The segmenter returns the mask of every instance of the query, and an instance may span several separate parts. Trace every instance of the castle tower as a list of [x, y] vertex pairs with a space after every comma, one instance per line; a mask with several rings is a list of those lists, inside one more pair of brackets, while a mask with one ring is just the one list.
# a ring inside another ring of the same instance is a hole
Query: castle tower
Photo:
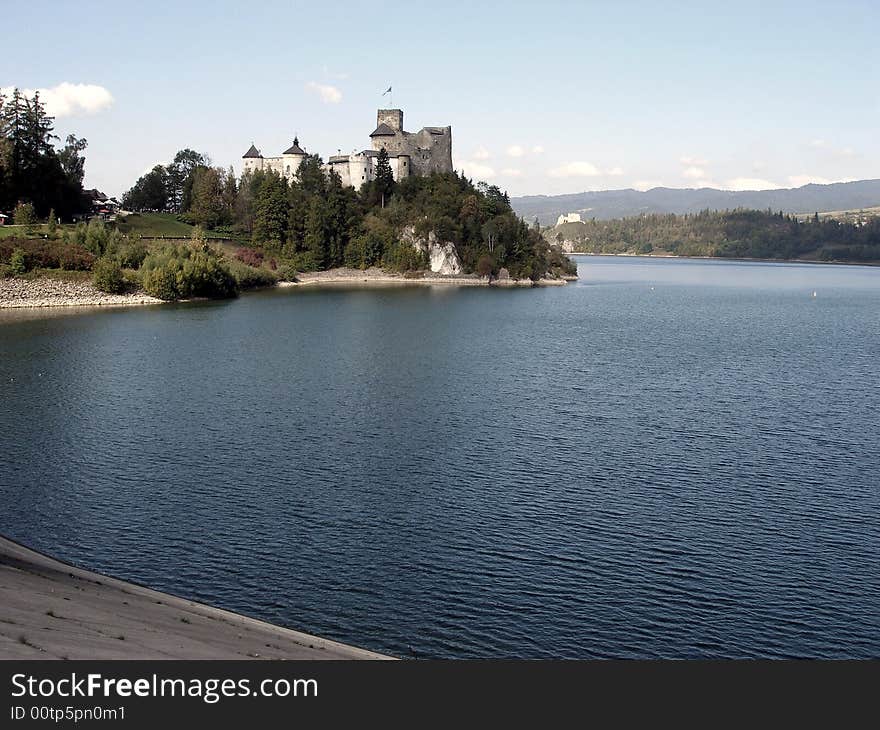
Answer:
[[253, 143], [249, 149], [243, 156], [243, 172], [253, 172], [262, 169], [263, 165], [263, 158], [261, 154]]
[[396, 132], [403, 132], [403, 111], [400, 109], [379, 109], [377, 113], [377, 128], [384, 124], [392, 130]]
[[300, 165], [308, 154], [300, 147], [298, 137], [294, 137], [292, 146], [282, 153], [282, 175], [291, 180], [295, 175]]

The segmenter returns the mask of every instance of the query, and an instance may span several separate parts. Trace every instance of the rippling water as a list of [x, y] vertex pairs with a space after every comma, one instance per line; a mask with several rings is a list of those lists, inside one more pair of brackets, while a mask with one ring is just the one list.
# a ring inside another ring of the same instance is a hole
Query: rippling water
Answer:
[[877, 445], [880, 268], [589, 257], [580, 259], [581, 282], [570, 287], [520, 291], [428, 288], [264, 292], [230, 302], [70, 314], [36, 319], [0, 312], [0, 532], [86, 566], [304, 630], [386, 652], [424, 657], [880, 657], [880, 450]]

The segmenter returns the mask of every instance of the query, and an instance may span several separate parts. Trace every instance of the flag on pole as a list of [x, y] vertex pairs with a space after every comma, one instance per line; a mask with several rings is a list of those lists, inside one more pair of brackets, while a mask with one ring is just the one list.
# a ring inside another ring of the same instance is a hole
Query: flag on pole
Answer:
[[392, 92], [392, 88], [390, 85], [387, 90], [384, 92], [383, 93], [383, 97], [386, 93], [387, 94]]

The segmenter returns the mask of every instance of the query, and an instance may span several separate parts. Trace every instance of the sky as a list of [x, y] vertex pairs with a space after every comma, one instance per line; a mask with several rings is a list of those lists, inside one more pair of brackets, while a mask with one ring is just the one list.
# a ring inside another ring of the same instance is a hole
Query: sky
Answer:
[[41, 89], [61, 138], [72, 132], [88, 139], [85, 185], [118, 196], [154, 165], [169, 162], [177, 150], [189, 147], [208, 154], [214, 164], [241, 171], [241, 157], [253, 141], [266, 157], [280, 154], [297, 134], [302, 147], [323, 157], [369, 147], [378, 107], [390, 106], [389, 85], [408, 129], [452, 125], [454, 167], [518, 195], [661, 186], [760, 189], [880, 177], [880, 46], [876, 42], [880, 5], [871, 2], [625, 2], [440, 2], [227, 2], [223, 0], [178, 2], [3, 1], [4, 30], [0, 88]]

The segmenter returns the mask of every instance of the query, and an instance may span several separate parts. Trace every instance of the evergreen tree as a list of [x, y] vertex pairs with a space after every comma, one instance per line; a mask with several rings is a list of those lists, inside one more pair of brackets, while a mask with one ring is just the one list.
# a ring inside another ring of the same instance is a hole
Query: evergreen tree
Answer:
[[263, 244], [279, 251], [286, 239], [289, 209], [286, 180], [271, 172], [265, 175], [256, 194], [254, 204], [255, 217], [254, 222], [253, 239], [255, 243]]
[[377, 158], [375, 176], [374, 194], [377, 200], [373, 204], [377, 203], [383, 208], [390, 199], [393, 193], [395, 183], [387, 152], [384, 147], [379, 150]]

